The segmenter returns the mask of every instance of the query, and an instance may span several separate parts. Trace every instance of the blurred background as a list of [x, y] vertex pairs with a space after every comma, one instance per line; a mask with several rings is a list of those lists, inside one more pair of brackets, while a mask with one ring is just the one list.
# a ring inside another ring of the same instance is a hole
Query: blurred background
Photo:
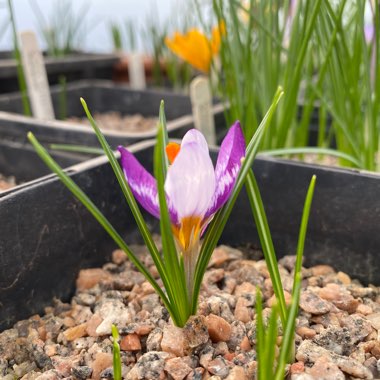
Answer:
[[[171, 20], [170, 24], [176, 24], [176, 18], [180, 19], [179, 14], [183, 14], [185, 1], [175, 0], [106, 0], [77, 0], [73, 1], [61, 0], [12, 0], [16, 24], [19, 31], [32, 30], [37, 33], [42, 48], [47, 49], [46, 42], [42, 32], [46, 29], [46, 25], [68, 22], [69, 14], [73, 16], [70, 22], [82, 15], [80, 19], [80, 28], [79, 45], [84, 50], [95, 52], [111, 52], [114, 46], [110, 29], [112, 23], [126, 28], [126, 24], [132, 23], [136, 38], [137, 50], [146, 50], [143, 37], [148, 25], [155, 25], [157, 28]], [[7, 28], [6, 32], [0, 33], [0, 50], [13, 50], [13, 45], [11, 29]], [[8, 17], [7, 0], [0, 0], [0, 23]]]

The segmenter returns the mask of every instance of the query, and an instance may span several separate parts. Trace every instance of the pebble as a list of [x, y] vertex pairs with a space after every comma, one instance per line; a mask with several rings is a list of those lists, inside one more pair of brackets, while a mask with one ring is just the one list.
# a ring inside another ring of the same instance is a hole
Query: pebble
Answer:
[[339, 368], [338, 366], [330, 361], [325, 357], [319, 357], [316, 361], [312, 367], [306, 372], [310, 375], [315, 379], [324, 380], [345, 380], [345, 376], [343, 372]]
[[129, 334], [127, 335], [122, 337], [120, 341], [120, 349], [126, 351], [138, 351], [142, 348], [139, 336], [136, 334]]
[[221, 376], [219, 377], [224, 378], [228, 376], [229, 372], [229, 368], [227, 364], [225, 359], [221, 357], [218, 357], [211, 361], [210, 361], [207, 367], [208, 372], [214, 375]]
[[79, 273], [79, 275], [76, 282], [76, 286], [79, 291], [81, 291], [92, 288], [100, 282], [103, 281], [108, 281], [112, 279], [112, 277], [110, 273], [102, 269], [98, 268], [91, 268], [89, 269], [82, 269]]
[[300, 304], [300, 308], [307, 312], [308, 313], [316, 315], [324, 314], [330, 311], [331, 307], [330, 304], [314, 293], [310, 291], [303, 291], [302, 293], [301, 291]]
[[326, 357], [330, 361], [338, 366], [340, 370], [348, 374], [361, 379], [373, 379], [372, 373], [363, 365], [359, 362], [351, 358], [340, 355], [330, 352], [326, 349], [308, 340], [304, 340], [298, 348], [296, 355], [297, 360], [309, 363], [314, 363], [321, 357]]
[[107, 368], [112, 366], [113, 364], [113, 355], [110, 353], [101, 352], [97, 352], [95, 356], [95, 359], [91, 365], [92, 373], [92, 379], [96, 380], [100, 380], [100, 376], [101, 372]]
[[173, 379], [174, 380], [183, 380], [192, 370], [192, 369], [188, 364], [184, 358], [180, 358], [176, 357], [178, 358], [173, 358], [166, 361], [165, 364], [164, 369]]
[[[265, 261], [244, 260], [240, 250], [222, 246], [215, 249], [201, 290], [198, 314], [190, 318], [184, 328], [173, 326], [166, 309], [145, 278], [135, 270], [122, 251], [114, 251], [111, 262], [101, 268], [82, 271], [78, 279], [79, 287], [70, 304], [55, 300], [43, 316], [34, 315], [28, 320], [18, 322], [15, 327], [0, 334], [0, 378], [7, 380], [18, 378], [25, 380], [52, 380], [64, 378], [68, 380], [112, 379], [112, 355], [111, 324], [116, 323], [120, 334], [123, 380], [157, 379], [182, 379], [193, 380], [216, 379], [242, 380], [255, 378], [257, 372], [255, 305], [256, 285], [261, 286], [265, 305], [271, 306], [274, 300], [272, 284]], [[336, 272], [329, 266], [302, 269], [303, 283], [301, 302], [296, 329], [297, 362], [288, 366], [288, 380], [327, 379], [363, 379], [380, 378], [380, 298], [378, 288], [372, 286], [362, 287], [343, 272]], [[291, 273], [294, 268], [295, 256], [289, 256], [280, 260], [279, 271], [289, 301], [293, 278]], [[143, 263], [154, 270], [154, 263], [144, 247], [136, 247]], [[267, 306], [263, 312], [265, 321], [271, 310]]]
[[185, 355], [185, 337], [182, 329], [173, 325], [168, 325], [164, 327], [162, 336], [161, 345], [162, 351], [173, 354], [177, 356], [181, 357]]
[[208, 327], [207, 329], [206, 318], [202, 315], [197, 316], [191, 316], [186, 324], [183, 329], [183, 334], [187, 345], [191, 350], [203, 345], [208, 342], [209, 338]]
[[223, 341], [225, 342], [229, 340], [231, 336], [231, 325], [224, 319], [218, 316], [213, 314], [209, 314], [206, 318], [206, 323], [208, 331], [210, 337], [213, 342], [218, 342]]

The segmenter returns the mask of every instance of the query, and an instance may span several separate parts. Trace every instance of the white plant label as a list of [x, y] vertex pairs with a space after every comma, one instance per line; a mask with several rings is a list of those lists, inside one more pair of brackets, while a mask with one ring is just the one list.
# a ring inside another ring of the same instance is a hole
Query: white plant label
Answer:
[[143, 59], [142, 54], [135, 52], [128, 55], [128, 70], [130, 87], [137, 90], [141, 90], [146, 88], [145, 72]]
[[42, 54], [35, 35], [33, 31], [20, 32], [21, 51], [21, 55], [24, 73], [33, 116], [39, 119], [47, 120], [51, 120], [55, 119], [54, 114], [46, 71]]
[[208, 144], [215, 145], [216, 141], [214, 119], [212, 109], [212, 99], [208, 77], [199, 76], [192, 80], [190, 87], [190, 95], [195, 126], [195, 128], [199, 129], [203, 134], [207, 140]]

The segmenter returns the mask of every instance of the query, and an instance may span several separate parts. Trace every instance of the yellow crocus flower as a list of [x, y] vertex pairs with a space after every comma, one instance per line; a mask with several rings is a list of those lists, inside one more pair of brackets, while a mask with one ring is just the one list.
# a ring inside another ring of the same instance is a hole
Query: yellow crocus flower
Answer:
[[171, 40], [168, 36], [165, 40], [167, 47], [174, 53], [182, 59], [187, 62], [195, 68], [205, 73], [209, 73], [212, 59], [219, 52], [221, 41], [221, 35], [225, 35], [225, 28], [223, 23], [218, 26], [213, 28], [211, 38], [209, 38], [197, 29], [195, 28], [190, 29], [185, 35], [178, 32], [176, 32]]

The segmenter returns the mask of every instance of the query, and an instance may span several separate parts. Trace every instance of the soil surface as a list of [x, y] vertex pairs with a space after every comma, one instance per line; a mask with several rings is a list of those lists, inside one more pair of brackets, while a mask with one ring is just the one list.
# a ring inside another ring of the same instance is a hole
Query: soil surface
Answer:
[[3, 176], [1, 173], [0, 176], [0, 192], [7, 190], [15, 186], [16, 186], [16, 182], [15, 177], [11, 176], [9, 177]]
[[[108, 112], [106, 113], [95, 113], [93, 116], [99, 127], [103, 130], [112, 130], [128, 132], [133, 133], [138, 133], [150, 131], [155, 130], [157, 126], [158, 121], [158, 117], [145, 117], [141, 115], [137, 114], [133, 115], [127, 115], [123, 116], [118, 112]], [[66, 120], [78, 124], [78, 123], [87, 125], [91, 125], [87, 118], [83, 118], [71, 117]]]
[[[242, 380], [256, 378], [256, 318], [254, 309], [256, 286], [261, 287], [265, 304], [264, 317], [268, 316], [274, 300], [273, 291], [266, 264], [256, 253], [255, 260], [247, 259], [241, 250], [220, 246], [214, 252], [204, 279], [200, 299], [198, 314], [190, 319], [184, 328], [175, 327], [171, 322], [169, 315], [150, 285], [119, 250], [113, 252], [112, 261], [101, 268], [85, 269], [78, 274], [76, 293], [70, 303], [63, 303], [58, 300], [41, 316], [37, 315], [15, 324], [13, 328], [0, 333], [0, 378], [4, 380], [112, 379], [112, 356], [111, 325], [116, 324], [121, 335], [121, 351], [123, 378], [131, 380], [152, 379], [213, 379]], [[364, 287], [357, 281], [327, 265], [320, 265], [302, 270], [303, 285], [296, 331], [296, 361], [287, 367], [288, 380], [309, 380], [380, 379], [380, 288], [373, 286]], [[280, 260], [279, 268], [285, 290], [285, 298], [289, 300], [292, 287], [295, 256], [287, 256]], [[137, 252], [156, 278], [158, 273], [144, 247], [136, 246], [132, 249]]]

